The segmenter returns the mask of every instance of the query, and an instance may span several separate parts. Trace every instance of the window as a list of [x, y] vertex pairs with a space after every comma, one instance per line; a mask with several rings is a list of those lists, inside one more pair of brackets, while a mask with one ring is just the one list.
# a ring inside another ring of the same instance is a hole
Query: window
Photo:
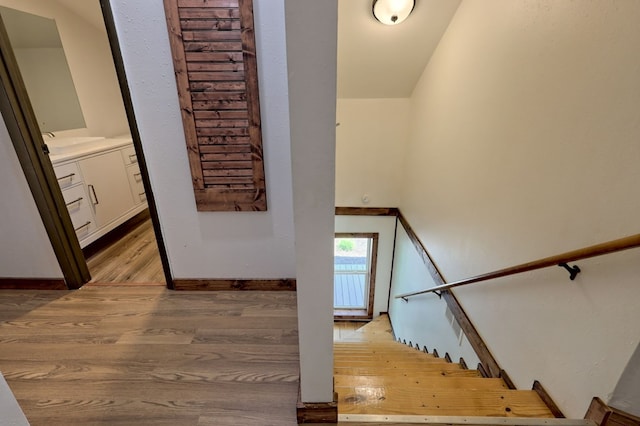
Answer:
[[375, 273], [378, 237], [378, 233], [353, 233], [345, 234], [341, 233], [336, 235], [334, 247], [334, 317], [341, 319], [365, 319], [372, 318], [373, 310]]

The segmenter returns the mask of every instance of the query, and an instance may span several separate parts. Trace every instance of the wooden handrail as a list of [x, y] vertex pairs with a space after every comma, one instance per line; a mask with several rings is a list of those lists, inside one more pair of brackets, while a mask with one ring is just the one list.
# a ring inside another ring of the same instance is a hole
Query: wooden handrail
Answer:
[[407, 299], [409, 297], [432, 292], [437, 292], [450, 289], [456, 287], [493, 279], [553, 266], [588, 258], [599, 256], [606, 254], [625, 250], [633, 248], [640, 247], [640, 234], [634, 235], [611, 241], [564, 253], [557, 255], [518, 265], [483, 274], [441, 285], [435, 286], [425, 290], [396, 295], [395, 298]]

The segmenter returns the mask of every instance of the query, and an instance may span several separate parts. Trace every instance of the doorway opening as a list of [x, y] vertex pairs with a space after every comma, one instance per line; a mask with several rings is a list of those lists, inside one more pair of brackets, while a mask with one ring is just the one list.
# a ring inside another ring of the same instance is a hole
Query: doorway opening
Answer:
[[368, 320], [373, 317], [373, 306], [375, 291], [375, 275], [377, 259], [378, 233], [336, 233], [334, 243], [334, 319]]
[[[87, 264], [94, 283], [137, 283], [170, 285], [170, 276], [139, 138], [122, 66], [108, 1], [102, 0], [105, 11], [104, 19], [100, 1], [64, 2], [37, 0], [23, 6], [0, 0], [0, 11], [7, 31], [3, 37], [3, 56], [11, 72], [4, 84], [11, 84], [17, 95], [18, 103], [14, 108], [23, 113], [28, 126], [18, 137], [37, 152], [28, 158], [18, 152], [25, 173], [32, 168], [38, 173], [37, 184], [47, 200], [49, 210], [40, 207], [41, 215], [54, 216], [49, 235], [69, 288], [78, 288], [88, 280]], [[62, 246], [67, 252], [59, 254]]]

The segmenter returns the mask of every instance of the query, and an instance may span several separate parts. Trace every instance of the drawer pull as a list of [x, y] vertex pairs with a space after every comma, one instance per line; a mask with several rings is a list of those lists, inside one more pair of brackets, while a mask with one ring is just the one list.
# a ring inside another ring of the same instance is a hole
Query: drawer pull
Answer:
[[68, 207], [83, 200], [83, 197], [78, 197], [78, 198], [70, 202], [66, 203], [67, 208]]
[[84, 228], [88, 227], [91, 223], [91, 221], [87, 221], [86, 223], [74, 229], [77, 233], [78, 232]]
[[128, 154], [130, 162], [132, 163], [136, 163], [137, 161], [137, 155], [135, 154], [130, 154], [129, 156]]
[[96, 194], [94, 185], [89, 184], [88, 187], [90, 188], [93, 195], [93, 197], [95, 201], [92, 200], [92, 201], [94, 205], [98, 205], [99, 203], [99, 201]]
[[139, 193], [139, 197], [142, 197], [146, 195], [146, 191], [142, 191], [144, 192]]
[[134, 177], [137, 181], [141, 179], [141, 172], [138, 172], [133, 174]]
[[57, 178], [58, 182], [59, 181], [67, 179], [70, 179], [74, 177], [75, 175], [75, 173], [70, 173], [70, 174]]

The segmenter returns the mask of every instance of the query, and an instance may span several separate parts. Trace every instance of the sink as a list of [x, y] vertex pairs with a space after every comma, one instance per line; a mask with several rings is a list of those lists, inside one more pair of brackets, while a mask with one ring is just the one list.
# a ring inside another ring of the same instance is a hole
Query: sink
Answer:
[[72, 152], [77, 149], [81, 149], [96, 142], [102, 141], [106, 139], [105, 137], [56, 137], [54, 138], [45, 138], [44, 141], [48, 147], [51, 154], [60, 154]]

